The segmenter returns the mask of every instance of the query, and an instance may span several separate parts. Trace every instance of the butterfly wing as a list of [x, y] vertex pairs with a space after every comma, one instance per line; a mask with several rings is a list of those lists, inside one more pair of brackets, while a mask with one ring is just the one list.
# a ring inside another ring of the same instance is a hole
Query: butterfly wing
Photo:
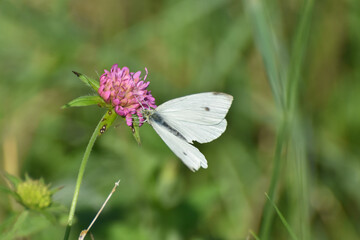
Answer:
[[168, 101], [156, 108], [156, 112], [161, 115], [166, 122], [175, 129], [190, 143], [194, 141], [201, 143], [209, 142], [217, 138], [225, 131], [227, 124], [226, 120], [224, 119], [231, 105], [233, 98], [232, 96], [224, 93], [210, 92], [202, 93], [185, 96]]
[[195, 147], [190, 144], [181, 136], [175, 133], [173, 129], [163, 122], [155, 121], [150, 119], [149, 123], [154, 129], [157, 133], [167, 145], [175, 154], [178, 157], [182, 160], [185, 165], [193, 171], [197, 171], [200, 167], [207, 168], [207, 161], [203, 154]]

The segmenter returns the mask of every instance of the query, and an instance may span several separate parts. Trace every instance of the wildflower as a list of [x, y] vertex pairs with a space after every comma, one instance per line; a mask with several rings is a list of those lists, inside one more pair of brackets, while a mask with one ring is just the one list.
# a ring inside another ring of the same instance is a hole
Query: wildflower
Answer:
[[155, 102], [155, 98], [151, 95], [151, 91], [146, 90], [150, 83], [151, 82], [145, 82], [148, 72], [145, 67], [146, 74], [143, 80], [140, 79], [141, 71], [134, 73], [129, 71], [128, 67], [119, 68], [117, 64], [112, 66], [111, 71], [103, 70], [106, 72], [100, 76], [100, 85], [98, 91], [99, 95], [103, 98], [105, 102], [113, 106], [117, 114], [126, 118], [127, 125], [131, 127], [133, 126], [133, 115], [136, 114], [139, 119], [139, 126], [143, 125], [144, 119], [140, 110], [144, 109], [156, 108]]
[[25, 180], [27, 181], [20, 182], [16, 187], [16, 192], [20, 198], [21, 203], [26, 207], [30, 209], [38, 209], [36, 210], [44, 209], [50, 206], [51, 202], [52, 202], [51, 198], [52, 192], [46, 184], [41, 180], [33, 180], [29, 178]]

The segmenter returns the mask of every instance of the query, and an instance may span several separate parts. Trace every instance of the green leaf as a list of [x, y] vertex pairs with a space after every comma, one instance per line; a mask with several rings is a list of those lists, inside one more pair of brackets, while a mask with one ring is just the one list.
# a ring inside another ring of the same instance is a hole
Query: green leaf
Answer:
[[140, 133], [139, 129], [139, 125], [137, 124], [133, 124], [132, 131], [134, 137], [136, 141], [140, 146], [141, 144]]
[[95, 95], [96, 96], [82, 96], [77, 98], [62, 106], [63, 110], [64, 108], [73, 107], [77, 107], [95, 105], [106, 106], [106, 104], [103, 99], [99, 96]]
[[76, 72], [77, 71], [72, 71], [79, 79], [87, 85], [91, 87], [97, 92], [99, 88], [99, 81], [93, 79], [86, 76], [86, 75]]
[[10, 240], [14, 239], [19, 236], [18, 233], [25, 224], [32, 225], [27, 222], [29, 211], [22, 211], [14, 220], [16, 221], [12, 223], [12, 226], [9, 231], [3, 234], [2, 233], [1, 239], [4, 240]]
[[[16, 230], [16, 238], [14, 239], [22, 239], [24, 238], [43, 231], [46, 232], [46, 230], [51, 224], [51, 222], [45, 217], [43, 213], [36, 211], [25, 211], [28, 212], [21, 220], [23, 221], [19, 221], [14, 225], [17, 225]], [[48, 235], [51, 235], [51, 233], [47, 232]]]
[[2, 221], [0, 225], [0, 239], [3, 240], [4, 238], [5, 232], [12, 228], [12, 227], [14, 224], [14, 223], [18, 217], [20, 213], [18, 212], [9, 212], [9, 213], [6, 218], [2, 219]]
[[117, 115], [114, 109], [109, 109], [107, 113], [102, 119], [100, 124], [101, 124], [100, 132], [98, 133], [98, 137], [99, 136], [105, 133], [106, 130], [112, 125], [115, 120], [117, 116]]

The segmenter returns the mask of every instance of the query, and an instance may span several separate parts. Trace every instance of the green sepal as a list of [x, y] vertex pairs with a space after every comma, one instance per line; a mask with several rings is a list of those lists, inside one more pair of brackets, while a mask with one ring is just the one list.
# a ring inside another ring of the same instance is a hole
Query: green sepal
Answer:
[[50, 189], [50, 194], [52, 195], [64, 188], [64, 186], [61, 186], [56, 188]]
[[95, 96], [82, 96], [77, 98], [62, 106], [62, 109], [70, 107], [78, 107], [94, 105], [98, 105], [102, 107], [106, 106], [107, 105], [101, 97], [97, 95], [93, 95]]
[[8, 182], [10, 186], [8, 187], [0, 186], [0, 191], [6, 194], [10, 194], [16, 201], [21, 202], [21, 198], [20, 197], [17, 193], [16, 191], [18, 184], [19, 184], [23, 181], [21, 179], [17, 177], [6, 172], [4, 172], [1, 174], [3, 177], [3, 178], [7, 179]]
[[108, 109], [107, 113], [106, 114], [102, 119], [100, 123], [101, 125], [98, 135], [99, 136], [105, 133], [105, 131], [109, 129], [109, 128], [113, 123], [115, 120], [117, 116], [117, 115], [114, 109]]
[[0, 192], [2, 192], [6, 194], [10, 194], [17, 202], [21, 202], [21, 199], [19, 195], [14, 191], [6, 187], [2, 186], [0, 186]]
[[19, 178], [6, 172], [5, 172], [1, 175], [3, 175], [3, 177], [7, 179], [11, 184], [14, 189], [16, 188], [18, 184], [22, 182], [23, 181]]
[[97, 92], [99, 88], [99, 82], [91, 78], [86, 76], [86, 75], [79, 73], [75, 71], [72, 71], [79, 79], [87, 85], [91, 87]]
[[139, 146], [140, 145], [141, 145], [140, 133], [139, 129], [139, 125], [137, 123], [133, 123], [132, 129], [132, 133], [135, 139]]

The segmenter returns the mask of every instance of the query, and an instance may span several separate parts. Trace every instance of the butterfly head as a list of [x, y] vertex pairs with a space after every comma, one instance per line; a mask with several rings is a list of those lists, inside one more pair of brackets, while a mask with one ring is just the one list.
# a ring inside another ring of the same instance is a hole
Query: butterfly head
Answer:
[[154, 110], [149, 108], [150, 109], [143, 108], [141, 111], [141, 113], [146, 123], [147, 122], [148, 122], [150, 116], [153, 114]]

